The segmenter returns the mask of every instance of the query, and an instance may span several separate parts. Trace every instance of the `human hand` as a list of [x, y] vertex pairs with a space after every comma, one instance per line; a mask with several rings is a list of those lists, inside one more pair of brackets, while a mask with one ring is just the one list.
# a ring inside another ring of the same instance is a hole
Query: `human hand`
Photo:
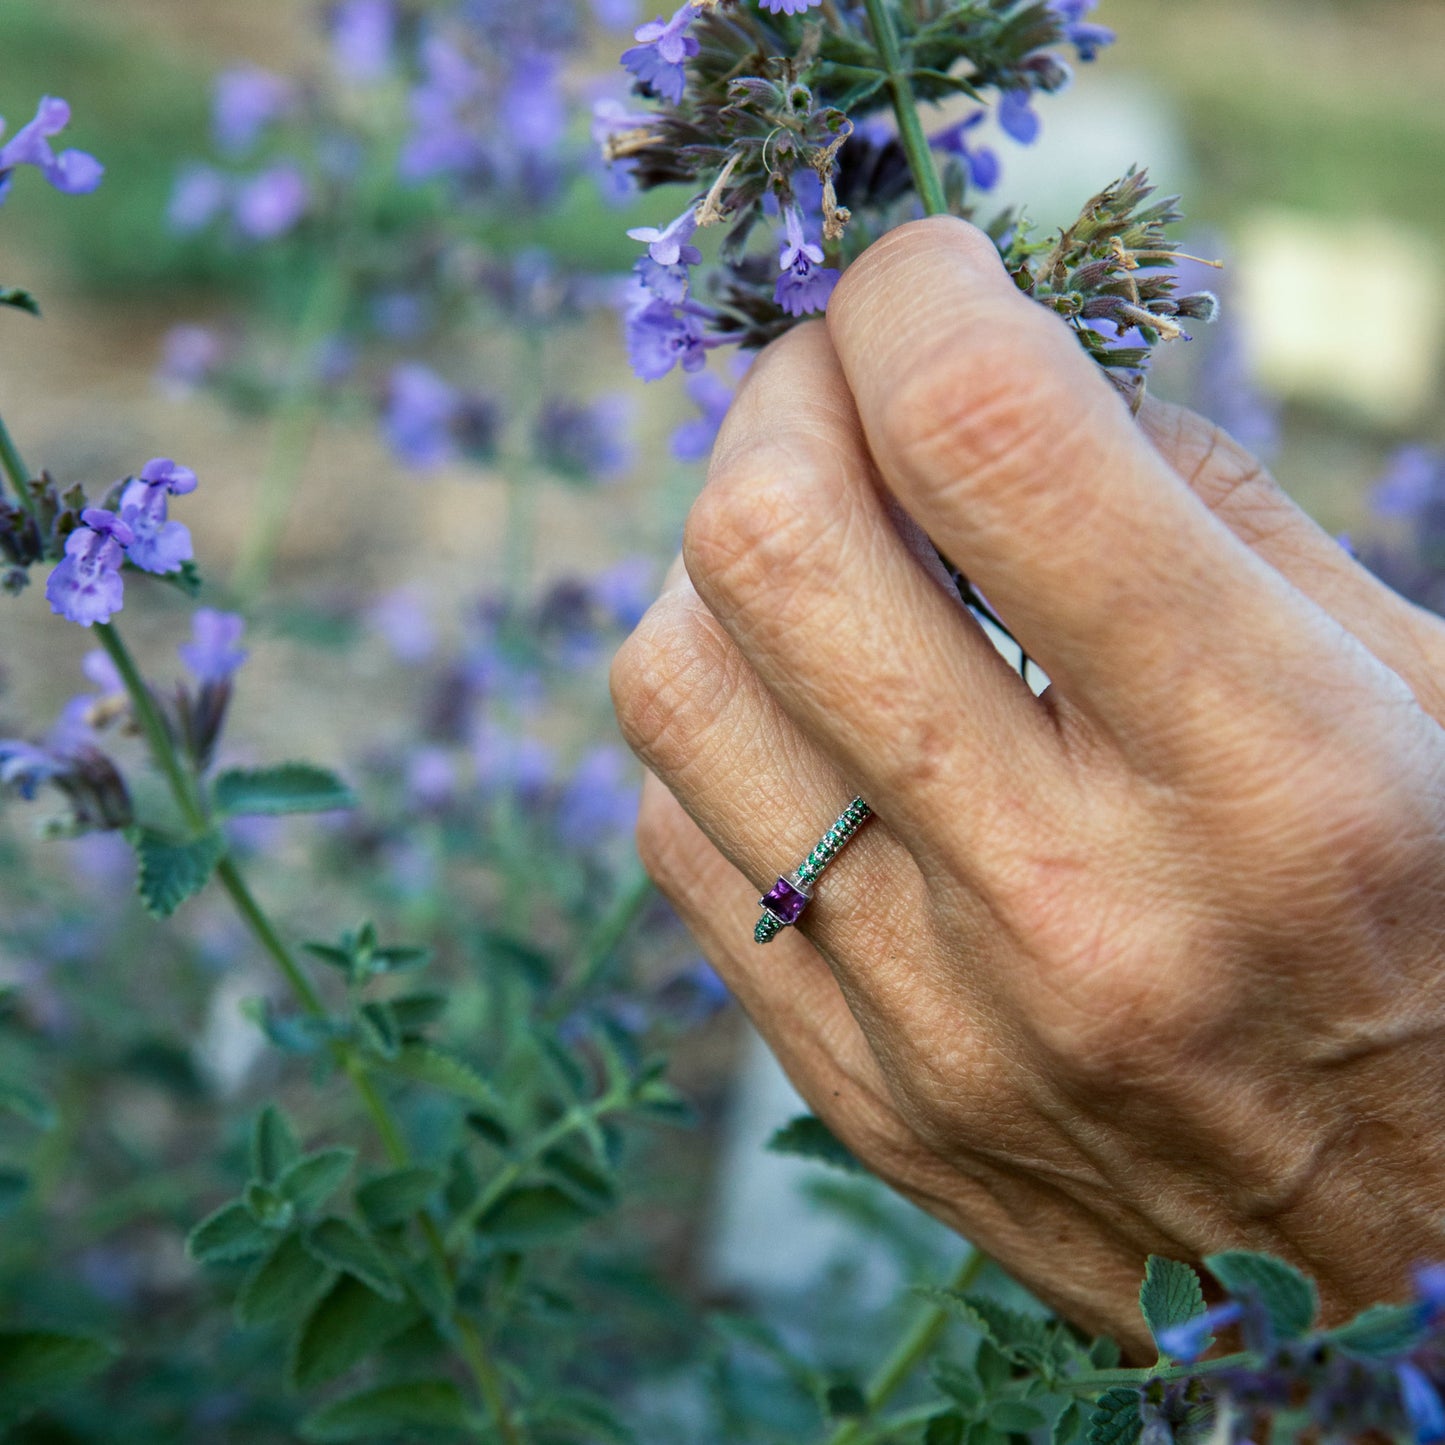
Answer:
[[[1248, 455], [1192, 413], [1149, 402], [1137, 422], [1057, 320], [1017, 293], [984, 236], [947, 218], [900, 227], [847, 271], [822, 322], [797, 329], [760, 356], [726, 422], [686, 534], [685, 560], [614, 665], [614, 691], [624, 732], [651, 770], [638, 834], [644, 860], [819, 1116], [882, 1178], [975, 1242], [1069, 1318], [1142, 1347], [1137, 1286], [1148, 1252], [1189, 1259], [1232, 1246], [1274, 1251], [1315, 1275], [1330, 1316], [1400, 1292], [1411, 1261], [1445, 1256], [1445, 988], [1445, 627], [1380, 585], [1282, 495]], [[878, 815], [829, 869], [804, 920], [764, 951], [751, 941], [758, 891], [798, 861], [856, 791]], [[1053, 682], [1036, 700], [963, 608], [940, 587], [889, 519], [880, 481], [987, 597]]]

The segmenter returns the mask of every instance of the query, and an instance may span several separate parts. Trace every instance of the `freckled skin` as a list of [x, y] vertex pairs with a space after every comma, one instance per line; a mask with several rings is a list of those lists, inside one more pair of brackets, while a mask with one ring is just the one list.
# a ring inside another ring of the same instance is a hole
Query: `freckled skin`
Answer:
[[[651, 770], [638, 831], [643, 859], [819, 1114], [859, 1156], [906, 1195], [981, 1245], [1069, 1317], [1144, 1350], [1136, 1293], [1147, 1253], [1191, 1260], [1228, 1247], [1274, 1251], [1317, 1276], [1329, 1319], [1404, 1293], [1411, 1263], [1445, 1256], [1445, 730], [1445, 627], [1377, 583], [1277, 490], [1255, 460], [1199, 417], [1149, 401], [1136, 421], [1056, 321], [1015, 293], [987, 240], [960, 222], [933, 219], [891, 231], [842, 277], [824, 322], [800, 327], [760, 356], [723, 425], [678, 568], [614, 666], [614, 692], [624, 732]], [[878, 814], [827, 870], [803, 919], [763, 950], [751, 942], [758, 892], [805, 853], [855, 792]], [[1053, 680], [1036, 700], [898, 530], [885, 490], [975, 583]]]

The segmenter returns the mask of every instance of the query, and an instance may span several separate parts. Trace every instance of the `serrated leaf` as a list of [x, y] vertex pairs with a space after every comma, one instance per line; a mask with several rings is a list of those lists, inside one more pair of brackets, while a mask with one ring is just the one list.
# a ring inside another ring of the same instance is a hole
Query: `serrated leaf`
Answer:
[[368, 1237], [351, 1221], [336, 1216], [322, 1221], [307, 1231], [304, 1237], [305, 1246], [319, 1261], [366, 1284], [378, 1294], [392, 1300], [400, 1300], [403, 1293], [390, 1264]]
[[258, 1116], [252, 1132], [250, 1160], [253, 1177], [266, 1185], [275, 1185], [283, 1173], [300, 1160], [302, 1153], [300, 1142], [286, 1115], [276, 1105], [268, 1105]]
[[305, 1439], [318, 1442], [349, 1442], [402, 1431], [437, 1429], [465, 1430], [473, 1424], [464, 1398], [453, 1382], [442, 1380], [421, 1380], [372, 1388], [321, 1407], [301, 1422], [300, 1433]]
[[380, 1071], [409, 1081], [434, 1087], [487, 1109], [498, 1108], [500, 1101], [496, 1091], [476, 1070], [459, 1058], [428, 1044], [409, 1044], [401, 1048], [394, 1059], [378, 1059], [377, 1066]]
[[342, 1374], [375, 1350], [416, 1323], [421, 1316], [415, 1308], [386, 1299], [347, 1273], [312, 1308], [293, 1342], [290, 1367], [291, 1380], [298, 1389], [306, 1389]]
[[283, 1171], [277, 1182], [277, 1191], [304, 1213], [314, 1212], [327, 1202], [345, 1180], [355, 1162], [356, 1150], [344, 1147], [334, 1147], [302, 1157]]
[[40, 305], [34, 294], [23, 288], [11, 286], [0, 286], [0, 305], [18, 309], [37, 317], [41, 315]]
[[985, 1336], [979, 1342], [974, 1361], [974, 1366], [985, 1392], [991, 1394], [1002, 1388], [1012, 1377], [1012, 1368], [1009, 1358]]
[[164, 918], [171, 916], [182, 903], [203, 889], [226, 852], [225, 839], [217, 832], [209, 832], [188, 840], [179, 840], [143, 826], [127, 828], [124, 835], [136, 853], [139, 867], [137, 889], [145, 908], [153, 917]]
[[32, 1090], [13, 1083], [0, 1083], [0, 1112], [12, 1114], [36, 1127], [47, 1131], [53, 1128], [57, 1121], [53, 1106], [41, 1095]]
[[978, 1380], [972, 1372], [948, 1360], [938, 1359], [933, 1362], [930, 1372], [933, 1382], [938, 1389], [970, 1413], [976, 1410], [982, 1402], [982, 1394]]
[[827, 1388], [824, 1399], [825, 1413], [829, 1419], [840, 1420], [865, 1418], [869, 1412], [868, 1403], [861, 1389], [854, 1383], [840, 1383]]
[[228, 816], [249, 815], [278, 815], [325, 812], [353, 808], [357, 800], [350, 788], [329, 770], [303, 763], [286, 763], [263, 769], [233, 769], [218, 775], [213, 786], [213, 802], [217, 811]]
[[1141, 1396], [1139, 1390], [1123, 1387], [1114, 1387], [1105, 1392], [1096, 1403], [1089, 1419], [1088, 1445], [1135, 1445], [1142, 1433]]
[[845, 1172], [858, 1174], [867, 1172], [862, 1164], [833, 1133], [823, 1121], [812, 1115], [803, 1115], [795, 1118], [774, 1133], [766, 1146], [772, 1152], [804, 1158], [827, 1164]]
[[1147, 1260], [1145, 1277], [1140, 1292], [1140, 1309], [1156, 1344], [1162, 1331], [1176, 1325], [1186, 1323], [1204, 1313], [1206, 1306], [1198, 1276], [1190, 1265], [1151, 1254]]
[[922, 1287], [914, 1292], [945, 1306], [1007, 1357], [1024, 1362], [1041, 1357], [1047, 1351], [1050, 1329], [1047, 1321], [1009, 1308], [985, 1296], [963, 1294], [954, 1290], [937, 1287]]
[[512, 1189], [486, 1210], [477, 1221], [477, 1231], [500, 1243], [513, 1247], [523, 1247], [552, 1240], [588, 1222], [596, 1212], [556, 1186], [542, 1185]]
[[1428, 1327], [1417, 1305], [1374, 1305], [1365, 1309], [1353, 1319], [1329, 1332], [1329, 1338], [1341, 1347], [1355, 1354], [1370, 1356], [1392, 1356], [1406, 1353], [1425, 1336]]
[[275, 1323], [300, 1314], [309, 1308], [334, 1279], [333, 1271], [307, 1249], [297, 1233], [285, 1235], [271, 1253], [257, 1264], [244, 1282], [236, 1300], [236, 1317], [242, 1325], [261, 1326]]
[[188, 1256], [199, 1262], [209, 1264], [244, 1260], [264, 1253], [274, 1241], [275, 1235], [256, 1221], [250, 1210], [242, 1202], [232, 1202], [223, 1206], [196, 1226], [189, 1234], [186, 1244]]
[[368, 1180], [359, 1186], [355, 1194], [357, 1206], [373, 1228], [382, 1229], [401, 1224], [422, 1210], [441, 1186], [441, 1176], [433, 1170], [416, 1166], [388, 1172]]
[[1314, 1283], [1291, 1265], [1269, 1254], [1243, 1251], [1230, 1251], [1205, 1257], [1205, 1265], [1229, 1294], [1239, 1301], [1255, 1301], [1268, 1317], [1277, 1338], [1284, 1341], [1298, 1338], [1309, 1330], [1317, 1311], [1318, 1299]]
[[69, 1391], [107, 1367], [117, 1355], [112, 1346], [94, 1338], [47, 1331], [0, 1331], [0, 1429], [14, 1423], [34, 1410]]

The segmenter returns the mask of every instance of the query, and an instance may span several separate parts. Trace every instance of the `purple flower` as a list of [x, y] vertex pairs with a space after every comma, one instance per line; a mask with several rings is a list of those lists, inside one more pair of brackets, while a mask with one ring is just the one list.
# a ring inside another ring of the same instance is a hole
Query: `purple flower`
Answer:
[[608, 29], [615, 30], [625, 30], [633, 27], [637, 8], [636, 0], [592, 0], [592, 10], [599, 24]]
[[181, 171], [173, 187], [167, 213], [168, 224], [176, 234], [191, 235], [207, 228], [231, 202], [232, 184], [228, 177], [210, 166], [194, 165]]
[[[11, 183], [13, 170], [20, 165], [35, 166], [55, 189], [65, 194], [83, 194], [96, 190], [105, 170], [93, 156], [72, 148], [57, 156], [48, 141], [67, 127], [71, 117], [70, 108], [64, 100], [45, 96], [39, 103], [35, 117], [0, 148], [0, 204], [4, 201]], [[4, 131], [4, 121], [0, 118], [0, 136]]]
[[708, 456], [733, 398], [733, 389], [711, 372], [700, 372], [686, 381], [686, 389], [690, 398], [700, 411], [702, 415], [680, 425], [672, 435], [672, 453], [682, 461], [703, 460]]
[[225, 348], [219, 336], [211, 329], [191, 324], [183, 324], [170, 328], [162, 341], [162, 359], [156, 373], [156, 380], [163, 390], [173, 396], [182, 397], [190, 394], [212, 377], [221, 365]]
[[664, 303], [655, 302], [628, 317], [626, 325], [626, 342], [629, 361], [635, 373], [644, 381], [656, 380], [665, 375], [676, 365], [689, 372], [701, 369], [706, 361], [706, 344], [701, 324], [695, 316], [679, 312]]
[[500, 114], [505, 131], [513, 146], [525, 154], [550, 157], [559, 147], [565, 134], [568, 120], [567, 105], [558, 87], [558, 61], [553, 57], [534, 52], [512, 60], [510, 82], [503, 98]]
[[196, 490], [198, 482], [195, 472], [169, 458], [162, 457], [151, 459], [142, 467], [137, 479], [151, 486], [162, 488], [166, 494], [178, 496], [188, 495]]
[[978, 111], [930, 138], [931, 146], [959, 158], [967, 168], [972, 186], [983, 191], [992, 190], [998, 183], [1001, 168], [996, 154], [991, 148], [984, 146], [970, 148], [967, 142], [968, 133], [983, 123], [987, 116], [987, 111]]
[[458, 777], [456, 761], [449, 749], [437, 744], [419, 746], [407, 757], [405, 769], [405, 789], [409, 807], [420, 810], [433, 810], [444, 808], [457, 793]]
[[998, 108], [998, 121], [1002, 130], [1013, 139], [1021, 144], [1028, 145], [1036, 141], [1040, 133], [1041, 123], [1037, 113], [1032, 106], [1032, 93], [1026, 89], [1016, 89], [1002, 92]]
[[629, 831], [635, 826], [639, 800], [639, 786], [629, 759], [616, 747], [602, 746], [589, 751], [579, 763], [564, 789], [558, 804], [557, 831], [564, 844], [578, 849]]
[[1424, 509], [1440, 499], [1445, 489], [1445, 468], [1440, 457], [1426, 446], [1413, 445], [1401, 448], [1392, 457], [1384, 474], [1370, 491], [1370, 509], [1381, 518], [1409, 518], [1418, 516]]
[[422, 43], [420, 57], [424, 79], [412, 92], [410, 99], [412, 130], [398, 160], [398, 172], [405, 182], [418, 183], [440, 175], [454, 175], [471, 171], [485, 160], [486, 152], [469, 119], [483, 96], [485, 79], [461, 50], [439, 35], [429, 34]]
[[413, 664], [424, 662], [436, 649], [436, 630], [421, 597], [414, 589], [401, 588], [383, 595], [368, 608], [364, 616], [365, 624], [378, 634], [399, 661]]
[[760, 8], [768, 13], [792, 15], [803, 13], [814, 6], [822, 3], [822, 0], [759, 0]]
[[306, 213], [310, 203], [310, 187], [305, 175], [293, 162], [283, 162], [260, 172], [241, 185], [235, 197], [234, 220], [240, 232], [253, 241], [267, 241], [281, 237], [293, 229]]
[[537, 800], [552, 781], [556, 768], [554, 755], [544, 743], [531, 736], [517, 737], [503, 731], [493, 723], [483, 723], [472, 740], [472, 749], [479, 787], [488, 795], [509, 792], [524, 800]]
[[451, 431], [461, 406], [459, 392], [432, 370], [418, 363], [403, 363], [392, 370], [382, 422], [383, 434], [388, 444], [399, 458], [410, 465], [424, 469], [436, 468], [451, 459], [456, 453]]
[[178, 645], [178, 653], [184, 665], [203, 683], [227, 683], [249, 656], [248, 651], [239, 645], [245, 629], [245, 621], [241, 616], [205, 608], [196, 610], [192, 618], [192, 641]]
[[699, 52], [700, 43], [685, 32], [700, 11], [696, 5], [686, 4], [677, 10], [670, 21], [664, 22], [661, 17], [638, 28], [633, 35], [640, 44], [625, 51], [621, 58], [622, 65], [635, 76], [641, 88], [647, 93], [675, 104], [681, 102], [686, 82], [686, 60]]
[[121, 496], [120, 515], [133, 534], [133, 541], [125, 547], [127, 560], [140, 569], [158, 575], [177, 573], [194, 555], [192, 541], [187, 527], [182, 523], [168, 519], [168, 492], [163, 486], [149, 484], [139, 479], [130, 481]]
[[65, 760], [46, 749], [21, 740], [0, 738], [0, 787], [9, 788], [26, 801], [33, 801], [41, 785], [64, 772], [66, 767]]
[[633, 556], [622, 560], [592, 579], [590, 589], [593, 601], [614, 625], [629, 631], [635, 628], [656, 596], [656, 570], [652, 559], [642, 556]]
[[689, 267], [701, 263], [702, 253], [689, 242], [697, 227], [695, 210], [690, 206], [663, 230], [650, 227], [632, 228], [627, 233], [629, 238], [646, 243], [648, 247], [647, 255], [639, 259], [634, 269], [644, 287], [661, 301], [679, 305], [685, 298], [689, 288]]
[[795, 317], [824, 310], [840, 276], [838, 269], [823, 267], [824, 253], [819, 245], [806, 240], [802, 215], [796, 204], [784, 207], [785, 236], [779, 259], [780, 275], [775, 288], [775, 301], [786, 313]]
[[1436, 1386], [1420, 1367], [1406, 1360], [1396, 1364], [1394, 1368], [1400, 1391], [1401, 1403], [1419, 1445], [1432, 1445], [1445, 1439], [1445, 1405]]
[[330, 14], [330, 34], [333, 63], [342, 75], [359, 84], [369, 84], [384, 78], [391, 66], [395, 41], [396, 15], [393, 0], [340, 0]]
[[1237, 1302], [1230, 1301], [1210, 1309], [1190, 1320], [1161, 1330], [1157, 1338], [1160, 1351], [1175, 1360], [1187, 1363], [1195, 1361], [1208, 1347], [1215, 1331], [1238, 1322], [1244, 1316], [1244, 1306]]
[[630, 433], [635, 417], [630, 397], [611, 394], [586, 405], [557, 398], [545, 402], [536, 423], [535, 438], [539, 458], [561, 474], [602, 481], [613, 479], [630, 468], [635, 455]]
[[288, 112], [295, 102], [291, 84], [283, 77], [262, 68], [248, 66], [225, 71], [216, 80], [213, 94], [212, 129], [216, 145], [226, 156], [239, 157], [253, 149], [270, 126]]
[[1095, 60], [1099, 51], [1116, 41], [1115, 33], [1108, 27], [1085, 21], [1084, 17], [1096, 8], [1097, 0], [1050, 0], [1050, 8], [1064, 26], [1064, 38], [1075, 46], [1079, 60], [1086, 63]]
[[135, 537], [123, 520], [109, 511], [88, 507], [82, 514], [82, 524], [66, 540], [65, 555], [52, 572], [45, 591], [53, 612], [85, 627], [109, 621], [123, 606], [124, 587], [121, 570], [124, 560], [123, 550]]

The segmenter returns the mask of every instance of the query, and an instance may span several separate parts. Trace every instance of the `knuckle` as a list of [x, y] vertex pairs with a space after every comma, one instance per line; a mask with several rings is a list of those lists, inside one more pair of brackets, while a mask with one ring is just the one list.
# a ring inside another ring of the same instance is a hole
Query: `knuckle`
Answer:
[[719, 699], [737, 689], [737, 657], [693, 607], [676, 607], [665, 600], [655, 604], [613, 659], [610, 678], [613, 701], [622, 733], [632, 749], [666, 775], [692, 756], [699, 737], [714, 721]]

